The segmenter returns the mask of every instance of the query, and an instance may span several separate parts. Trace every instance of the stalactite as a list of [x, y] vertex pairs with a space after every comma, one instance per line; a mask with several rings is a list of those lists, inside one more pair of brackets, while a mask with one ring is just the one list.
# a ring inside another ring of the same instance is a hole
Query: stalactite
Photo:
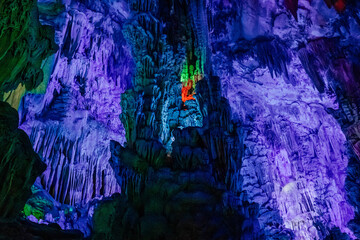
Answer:
[[[95, 239], [291, 239], [356, 239], [360, 237], [359, 202], [360, 155], [359, 92], [359, 2], [352, 0], [273, 1], [269, 0], [242, 1], [234, 0], [174, 0], [60, 1], [38, 0], [38, 11], [33, 1], [5, 1], [0, 2], [0, 62], [3, 68], [0, 74], [0, 98], [19, 108], [20, 128], [30, 135], [31, 144], [18, 126], [13, 110], [0, 111], [0, 142], [5, 150], [0, 178], [10, 184], [3, 184], [0, 201], [0, 215], [13, 217], [22, 208], [21, 219], [0, 221], [0, 238], [34, 238], [51, 239], [57, 234], [62, 238], [82, 238], [78, 232], [65, 232], [56, 228], [81, 230], [85, 236]], [[22, 209], [31, 184], [35, 178], [32, 158], [23, 164], [33, 153], [30, 144], [48, 166], [31, 189], [31, 195]], [[55, 47], [52, 37], [60, 47], [54, 55]]]
[[[109, 196], [113, 193], [121, 191], [115, 180], [112, 170], [107, 163], [105, 159], [109, 158], [106, 148], [99, 152], [94, 151], [92, 154], [85, 153], [82, 149], [86, 148], [87, 141], [85, 136], [90, 133], [83, 132], [82, 140], [73, 141], [62, 135], [63, 128], [59, 126], [55, 128], [55, 126], [47, 127], [40, 124], [35, 128], [33, 128], [30, 134], [30, 139], [34, 145], [34, 150], [38, 152], [48, 167], [40, 179], [46, 190], [53, 194], [55, 200], [64, 203], [73, 205], [78, 204], [85, 204], [95, 197], [105, 196]], [[105, 173], [105, 179], [101, 178], [103, 173]]]

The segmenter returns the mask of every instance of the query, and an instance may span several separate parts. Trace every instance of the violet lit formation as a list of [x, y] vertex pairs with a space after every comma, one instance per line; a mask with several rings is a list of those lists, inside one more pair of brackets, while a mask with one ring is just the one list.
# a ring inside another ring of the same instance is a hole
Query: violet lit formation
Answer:
[[95, 240], [360, 240], [360, 1], [354, 0], [0, 0], [0, 239], [19, 240], [86, 239]]

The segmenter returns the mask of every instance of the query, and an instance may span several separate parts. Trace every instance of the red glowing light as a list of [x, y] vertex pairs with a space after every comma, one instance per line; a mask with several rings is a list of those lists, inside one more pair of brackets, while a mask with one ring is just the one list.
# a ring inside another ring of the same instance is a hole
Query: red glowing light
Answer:
[[194, 100], [196, 99], [192, 96], [196, 93], [191, 93], [190, 95], [189, 91], [192, 90], [193, 86], [193, 81], [191, 79], [187, 79], [189, 80], [185, 83], [183, 83], [183, 86], [181, 92], [182, 100], [184, 103], [189, 100]]
[[334, 5], [335, 9], [339, 12], [343, 12], [345, 9], [346, 5], [345, 0], [338, 0]]

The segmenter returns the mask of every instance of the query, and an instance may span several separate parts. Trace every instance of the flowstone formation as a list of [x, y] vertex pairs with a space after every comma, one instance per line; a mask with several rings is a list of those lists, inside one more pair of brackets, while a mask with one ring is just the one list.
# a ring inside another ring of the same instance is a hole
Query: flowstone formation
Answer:
[[54, 30], [49, 26], [40, 25], [38, 17], [36, 2], [32, 1], [0, 1], [0, 65], [2, 70], [0, 76], [0, 177], [1, 181], [0, 194], [0, 239], [82, 239], [82, 234], [78, 231], [65, 232], [55, 226], [36, 225], [20, 217], [25, 204], [31, 193], [31, 188], [38, 176], [45, 170], [46, 166], [34, 151], [28, 136], [24, 131], [18, 128], [19, 122], [18, 112], [13, 108], [17, 108], [21, 97], [26, 90], [31, 90], [39, 85], [43, 79], [43, 72], [40, 67], [43, 59], [53, 53], [57, 48], [54, 41]]
[[36, 179], [46, 168], [46, 166], [32, 148], [29, 138], [24, 131], [18, 128], [19, 117], [17, 111], [5, 102], [0, 102], [0, 178], [3, 183], [0, 188], [0, 239], [82, 239], [83, 234], [79, 231], [63, 231], [56, 226], [52, 226], [38, 225], [21, 218], [21, 213], [24, 208], [24, 206], [31, 194], [31, 189]]
[[[184, 109], [180, 93], [182, 86], [179, 81], [184, 71], [182, 62], [171, 61], [173, 57], [181, 54], [183, 42], [178, 42], [180, 46], [176, 50], [167, 46], [174, 45], [174, 39], [165, 38], [171, 28], [174, 35], [183, 33], [182, 26], [174, 30], [176, 16], [192, 11], [201, 13], [205, 9], [200, 7], [193, 9], [184, 3], [176, 2], [168, 7], [173, 9], [173, 20], [170, 15], [167, 28], [163, 29], [159, 28], [159, 19], [166, 11], [161, 12], [158, 8], [160, 4], [167, 4], [156, 1], [133, 2], [130, 4], [132, 8], [132, 15], [124, 31], [132, 46], [132, 50], [137, 66], [132, 89], [127, 90], [122, 96], [122, 120], [127, 132], [127, 143], [125, 147], [114, 141], [111, 146], [112, 155], [110, 162], [122, 187], [122, 195], [99, 205], [94, 215], [94, 239], [236, 239], [240, 236], [250, 236], [251, 232], [259, 230], [252, 208], [257, 208], [249, 203], [238, 212], [230, 204], [226, 204], [233, 194], [230, 190], [235, 183], [230, 179], [232, 170], [237, 171], [241, 165], [241, 156], [242, 150], [239, 138], [239, 126], [231, 122], [230, 109], [226, 100], [222, 98], [219, 78], [206, 74], [197, 84], [195, 97], [184, 102], [190, 109]], [[190, 19], [190, 31], [193, 31], [194, 40], [200, 42], [204, 40], [199, 32], [206, 28], [206, 20], [201, 27], [195, 19], [196, 14], [184, 15]], [[199, 45], [205, 52], [202, 57], [205, 65], [207, 48], [206, 44]], [[187, 122], [186, 118], [201, 119], [200, 123]], [[168, 140], [172, 140], [171, 149], [167, 149]], [[200, 111], [191, 111], [190, 107], [196, 106]], [[118, 214], [106, 217], [112, 210]], [[164, 56], [166, 59], [166, 67], [162, 66]], [[166, 123], [169, 128], [162, 128]], [[173, 139], [168, 139], [169, 133]]]
[[[243, 1], [191, 1], [186, 6], [197, 48], [203, 50], [205, 66], [203, 79], [183, 84], [182, 102], [198, 102], [203, 124], [198, 127], [177, 126], [172, 131], [173, 141], [166, 158], [162, 155], [164, 144], [158, 133], [157, 121], [144, 121], [140, 118], [150, 101], [141, 101], [121, 106], [128, 113], [128, 117], [121, 116], [125, 126], [130, 123], [127, 139], [129, 144], [125, 148], [113, 142], [111, 162], [125, 195], [101, 205], [94, 219], [94, 231], [100, 234], [94, 236], [120, 236], [127, 238], [169, 239], [172, 234], [180, 239], [190, 235], [198, 238], [256, 239], [356, 239], [359, 231], [357, 218], [358, 194], [357, 185], [358, 157], [354, 155], [357, 144], [356, 122], [357, 84], [357, 55], [358, 9], [356, 3], [349, 1], [341, 7], [342, 1], [335, 2], [323, 1], [274, 3], [270, 1], [247, 2]], [[211, 202], [210, 197], [206, 202], [217, 209], [222, 209], [223, 214], [217, 215], [219, 226], [231, 216], [238, 219], [236, 231], [216, 235], [217, 228], [203, 220], [204, 229], [196, 227], [192, 235], [183, 226], [182, 233], [174, 224], [182, 220], [175, 217], [181, 215], [184, 219], [192, 219], [185, 209], [180, 213], [170, 207], [173, 201], [183, 206], [197, 206], [189, 211], [206, 217], [206, 204], [197, 201], [196, 193], [188, 203], [181, 196], [199, 190], [184, 188], [168, 190], [166, 183], [182, 185], [177, 176], [185, 173], [189, 176], [187, 184], [192, 185], [194, 180], [202, 189], [211, 189], [212, 194], [218, 190], [218, 201]], [[166, 18], [159, 13], [138, 2], [133, 10], [134, 16], [149, 14], [155, 18], [154, 23], [159, 18], [167, 20], [165, 25], [171, 25], [171, 16], [177, 16], [178, 3], [174, 2]], [[129, 42], [139, 47], [133, 51], [134, 58], [141, 58], [155, 50], [158, 57], [162, 50], [139, 45], [136, 37]], [[122, 213], [116, 217], [106, 218], [111, 228], [107, 230], [97, 224], [105, 212], [114, 210]], [[143, 94], [152, 99], [153, 115], [157, 116], [155, 109], [162, 108], [154, 99], [165, 92], [160, 86], [158, 91], [148, 91]], [[189, 65], [186, 61], [179, 76], [182, 82], [197, 71], [193, 67], [189, 75]], [[151, 20], [135, 29], [152, 36]], [[196, 171], [207, 172], [202, 177], [206, 182], [197, 183]], [[137, 138], [148, 138], [147, 145], [137, 145]], [[125, 223], [132, 231], [115, 227], [119, 222]], [[133, 88], [141, 95], [144, 90], [135, 83]], [[155, 129], [154, 133], [144, 133], [148, 125]], [[354, 150], [348, 147], [346, 139], [351, 139]], [[152, 66], [139, 60], [137, 66]], [[149, 6], [165, 5], [159, 1]], [[205, 235], [213, 230], [211, 237]], [[198, 85], [192, 90], [194, 82]]]
[[[322, 1], [285, 1], [285, 5], [268, 1], [250, 2], [228, 1], [213, 1], [211, 37], [213, 56], [213, 67], [217, 75], [221, 78], [224, 94], [229, 100], [233, 112], [233, 116], [243, 120], [245, 150], [241, 172], [242, 180], [242, 188], [249, 201], [258, 203], [260, 207], [258, 219], [268, 238], [276, 237], [285, 228], [294, 235], [285, 239], [355, 239], [359, 238], [358, 217], [358, 187], [357, 173], [359, 161], [349, 146], [349, 140], [353, 139], [352, 144], [356, 150], [357, 137], [348, 133], [356, 124], [356, 103], [359, 99], [357, 92], [358, 50], [359, 22], [358, 18], [359, 6], [355, 1], [346, 1], [346, 9], [338, 9], [336, 3], [342, 1]], [[288, 2], [296, 3], [297, 12], [292, 11]], [[332, 4], [337, 9], [329, 8]]]
[[[36, 4], [32, 1], [23, 2], [23, 6], [20, 1], [0, 1], [1, 6], [0, 11], [2, 18], [0, 24], [0, 62], [2, 70], [0, 78], [0, 92], [1, 100], [6, 92], [16, 89], [19, 84], [26, 84], [27, 89], [31, 89], [42, 81], [42, 76], [38, 68], [41, 61], [46, 55], [51, 46], [54, 46], [51, 29], [40, 25], [38, 18]], [[0, 194], [0, 217], [7, 218], [13, 218], [18, 216], [24, 204], [31, 193], [30, 189], [36, 178], [45, 168], [45, 164], [43, 164], [32, 148], [26, 133], [18, 128], [19, 119], [17, 111], [11, 107], [7, 102], [0, 101], [0, 153], [1, 176], [2, 184]]]
[[134, 63], [130, 55], [130, 50], [125, 42], [122, 32], [123, 23], [128, 15], [126, 3], [109, 1], [104, 3], [80, 2], [38, 1], [40, 17], [42, 23], [55, 27], [55, 40], [59, 46], [59, 50], [44, 61], [43, 69], [47, 77], [46, 82], [35, 90], [26, 94], [22, 100], [19, 110], [21, 127], [27, 132], [33, 145], [34, 149], [48, 166], [37, 182], [37, 187], [47, 191], [42, 194], [46, 202], [55, 202], [49, 207], [41, 201], [37, 202], [36, 194], [29, 200], [27, 217], [37, 222], [48, 223], [57, 223], [64, 229], [81, 229], [86, 235], [90, 235], [90, 221], [92, 209], [97, 200], [121, 191], [120, 187], [108, 162], [110, 155], [110, 139], [123, 143], [125, 138], [124, 130], [119, 118], [122, 109], [117, 106], [120, 102], [122, 93], [129, 86]]

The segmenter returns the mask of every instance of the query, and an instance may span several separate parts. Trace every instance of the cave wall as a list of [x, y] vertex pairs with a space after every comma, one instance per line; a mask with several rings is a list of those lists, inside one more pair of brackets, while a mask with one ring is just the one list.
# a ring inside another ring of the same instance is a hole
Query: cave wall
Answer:
[[24, 93], [38, 87], [43, 80], [44, 74], [42, 68], [43, 60], [55, 52], [58, 48], [54, 40], [54, 29], [50, 26], [41, 25], [38, 16], [38, 9], [35, 1], [0, 1], [0, 14], [1, 18], [0, 25], [0, 64], [1, 68], [0, 85], [0, 176], [2, 182], [0, 189], [0, 226], [0, 239], [81, 239], [84, 235], [79, 231], [64, 231], [55, 226], [37, 225], [23, 218], [24, 205], [32, 194], [31, 190], [36, 178], [46, 169], [46, 165], [34, 151], [28, 136], [19, 126], [19, 116], [16, 110]]
[[124, 129], [119, 118], [122, 109], [118, 107], [121, 94], [126, 88], [130, 82], [133, 62], [122, 34], [122, 23], [127, 15], [126, 4], [108, 2], [103, 4], [83, 3], [73, 1], [61, 3], [48, 1], [39, 1], [40, 20], [44, 23], [55, 27], [55, 40], [59, 45], [59, 50], [46, 60], [50, 62], [43, 70], [50, 72], [44, 89], [39, 88], [25, 95], [19, 110], [21, 115], [21, 126], [29, 135], [35, 150], [42, 158], [48, 167], [41, 177], [41, 185], [59, 202], [72, 205], [84, 205], [95, 197], [108, 196], [115, 192], [120, 192], [120, 188], [116, 182], [113, 172], [108, 163], [110, 138], [124, 143]]
[[0, 191], [1, 199], [1, 213], [0, 217], [7, 218], [14, 218], [20, 214], [27, 199], [31, 194], [30, 188], [35, 181], [36, 177], [44, 171], [46, 166], [40, 159], [38, 155], [34, 152], [28, 137], [24, 131], [18, 129], [18, 114], [16, 110], [11, 107], [8, 103], [0, 102], [1, 106], [1, 114], [0, 118], [1, 128], [1, 174], [1, 179], [3, 183]]
[[[338, 119], [344, 107], [343, 96], [346, 91], [347, 98], [357, 87], [351, 87], [357, 84], [356, 70], [357, 62], [356, 57], [358, 46], [358, 20], [355, 3], [348, 2], [348, 8], [343, 14], [340, 8], [329, 8], [324, 1], [286, 1], [296, 4], [296, 8], [271, 1], [240, 2], [236, 1], [212, 1], [211, 13], [213, 21], [212, 30], [213, 69], [221, 78], [224, 96], [229, 99], [234, 117], [241, 119], [244, 125], [244, 143], [246, 149], [240, 174], [243, 178], [239, 187], [250, 201], [256, 202], [261, 205], [259, 220], [261, 228], [267, 229], [269, 236], [273, 236], [283, 227], [291, 230], [297, 239], [324, 239], [332, 228], [337, 227], [353, 239], [358, 231], [351, 226], [358, 208], [354, 202], [354, 178], [349, 179], [358, 160], [354, 160], [353, 150], [349, 145], [350, 135], [343, 129], [348, 127]], [[359, 99], [353, 93], [351, 99]], [[353, 185], [352, 191], [347, 185]]]
[[57, 50], [57, 46], [53, 40], [54, 36], [53, 28], [49, 26], [41, 25], [38, 18], [38, 10], [36, 5], [36, 1], [31, 0], [27, 1], [4, 1], [0, 2], [1, 6], [0, 13], [1, 17], [0, 26], [0, 64], [2, 69], [0, 79], [0, 85], [1, 100], [11, 102], [16, 109], [20, 99], [24, 93], [25, 89], [30, 90], [38, 86], [43, 81], [43, 72], [41, 69], [42, 60], [53, 53]]
[[30, 144], [28, 137], [23, 131], [18, 129], [19, 118], [16, 110], [12, 108], [8, 103], [2, 101], [9, 97], [9, 92], [16, 89], [20, 85], [25, 87], [30, 90], [42, 81], [42, 73], [39, 67], [43, 59], [57, 48], [53, 40], [53, 30], [49, 27], [41, 25], [38, 19], [38, 12], [34, 1], [21, 2], [17, 1], [1, 1], [1, 14], [2, 18], [0, 24], [0, 56], [1, 75], [0, 79], [1, 137], [1, 178], [5, 184], [1, 188], [1, 217], [10, 218], [16, 217], [20, 212], [23, 206], [30, 194], [30, 188], [37, 176], [43, 171], [45, 166], [34, 152]]
[[[202, 153], [196, 151], [197, 158], [192, 157], [190, 163], [200, 163], [214, 167], [211, 177], [225, 188], [224, 199], [231, 209], [241, 208], [251, 203], [256, 210], [250, 214], [243, 210], [237, 212], [246, 220], [238, 225], [250, 224], [252, 230], [258, 223], [262, 237], [293, 239], [357, 238], [357, 182], [354, 176], [358, 169], [356, 132], [357, 77], [358, 19], [355, 2], [347, 2], [347, 11], [342, 1], [333, 2], [321, 1], [288, 1], [284, 3], [269, 1], [189, 1], [188, 9], [196, 44], [203, 51], [206, 67], [205, 78], [197, 84], [195, 99], [199, 104], [203, 119], [200, 135], [205, 146]], [[130, 194], [141, 194], [146, 190], [148, 183], [144, 173], [126, 160], [130, 154], [124, 153], [132, 149], [139, 158], [135, 161], [148, 161], [150, 149], [142, 149], [131, 145], [126, 148], [114, 147], [111, 162], [125, 189], [133, 188]], [[174, 130], [175, 137], [169, 159], [172, 167], [179, 165], [188, 170], [187, 155], [188, 145], [180, 142], [184, 134]], [[140, 1], [134, 11], [138, 14], [148, 11], [146, 2]], [[232, 127], [237, 125], [240, 133], [232, 135]], [[138, 114], [132, 116], [122, 120], [126, 124]], [[232, 141], [222, 136], [223, 132], [233, 137]], [[246, 231], [240, 234], [255, 239], [255, 235], [247, 235]], [[139, 134], [130, 129], [135, 139]], [[239, 152], [229, 156], [234, 151], [233, 144]], [[140, 102], [137, 106], [141, 107], [147, 103]], [[176, 2], [172, 9], [176, 13]], [[130, 42], [139, 44], [134, 38]], [[229, 110], [225, 105], [229, 100]], [[208, 151], [207, 156], [201, 154]], [[175, 167], [174, 172], [180, 171]]]
[[[349, 0], [276, 1], [264, 0], [249, 1], [235, 0], [193, 0], [185, 1], [145, 0], [111, 1], [39, 0], [36, 7], [33, 1], [1, 10], [5, 17], [0, 23], [0, 64], [4, 69], [0, 76], [0, 96], [15, 108], [19, 107], [20, 126], [28, 135], [34, 150], [48, 166], [32, 188], [32, 195], [25, 205], [24, 214], [33, 221], [47, 224], [56, 223], [63, 229], [79, 229], [87, 236], [97, 239], [356, 239], [360, 235], [359, 214], [360, 193], [359, 188], [359, 126], [358, 122], [359, 88], [359, 3]], [[28, 193], [38, 170], [24, 186]], [[25, 197], [21, 195], [18, 207], [24, 205]], [[37, 155], [26, 145], [27, 150], [38, 160]], [[19, 14], [25, 6], [27, 14]], [[14, 25], [24, 26], [21, 32]], [[2, 135], [13, 134], [7, 129]], [[3, 150], [12, 149], [9, 144]]]

